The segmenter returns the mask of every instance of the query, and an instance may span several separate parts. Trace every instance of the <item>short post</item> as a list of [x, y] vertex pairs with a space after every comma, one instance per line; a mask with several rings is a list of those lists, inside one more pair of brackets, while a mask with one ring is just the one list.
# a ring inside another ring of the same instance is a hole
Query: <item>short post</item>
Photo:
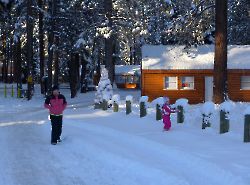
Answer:
[[11, 97], [14, 97], [14, 88], [12, 84], [11, 95]]
[[118, 112], [119, 110], [120, 95], [118, 94], [116, 94], [112, 96], [112, 100], [110, 100], [110, 104], [113, 104], [113, 112]]
[[7, 87], [5, 83], [4, 90], [4, 97], [7, 98]]
[[102, 104], [102, 108], [103, 110], [107, 110], [108, 108], [108, 104], [107, 100], [104, 99]]
[[157, 102], [156, 107], [156, 119], [157, 121], [162, 119], [162, 111], [161, 107]]
[[132, 101], [128, 100], [126, 102], [126, 115], [130, 114], [132, 112], [131, 107], [131, 102]]
[[127, 96], [126, 97], [126, 115], [130, 114], [132, 111], [131, 104], [132, 106], [133, 96], [129, 95]]
[[21, 90], [18, 86], [17, 93], [17, 98], [21, 98]]
[[147, 114], [145, 102], [140, 102], [140, 117], [145, 117]]
[[250, 114], [246, 114], [245, 116], [244, 125], [244, 142], [250, 142]]
[[184, 115], [186, 108], [187, 110], [188, 104], [188, 99], [182, 98], [181, 98], [177, 100], [176, 101], [175, 105], [177, 109], [177, 123], [184, 123], [184, 119], [185, 119]]
[[148, 96], [143, 96], [141, 97], [139, 103], [140, 101], [140, 117], [145, 117], [147, 114], [146, 102], [148, 102]]
[[184, 111], [183, 106], [179, 105], [177, 107], [178, 112], [177, 113], [177, 123], [183, 123], [184, 121]]
[[202, 129], [205, 129], [207, 127], [211, 127], [211, 118], [215, 110], [215, 104], [213, 102], [207, 101], [209, 102], [205, 102], [202, 107], [201, 109], [202, 117]]
[[119, 108], [119, 106], [117, 102], [114, 102], [113, 105], [113, 110], [114, 112], [118, 112]]
[[228, 112], [224, 111], [225, 110], [220, 110], [220, 134], [221, 134], [225, 133], [229, 131], [229, 123]]

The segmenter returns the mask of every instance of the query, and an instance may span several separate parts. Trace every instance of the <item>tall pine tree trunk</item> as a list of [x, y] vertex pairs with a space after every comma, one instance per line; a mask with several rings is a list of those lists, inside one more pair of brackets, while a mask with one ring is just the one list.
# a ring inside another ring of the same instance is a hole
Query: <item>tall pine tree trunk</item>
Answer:
[[[32, 81], [33, 73], [33, 25], [32, 10], [33, 6], [32, 4], [32, 0], [27, 0], [27, 34], [27, 60], [28, 76], [32, 78], [31, 79]], [[32, 89], [32, 83], [29, 79], [28, 81], [28, 89], [27, 96], [28, 100], [30, 100], [32, 95], [31, 93]]]
[[[108, 71], [108, 75], [111, 82], [113, 85], [114, 79], [114, 69], [113, 52], [113, 46], [114, 42], [113, 39], [114, 39], [113, 35], [110, 35], [110, 37], [106, 38], [105, 43], [105, 67], [106, 67]], [[112, 30], [112, 10], [113, 12], [112, 4], [112, 0], [105, 0], [105, 8], [106, 16], [109, 22], [108, 21], [108, 25]]]
[[79, 74], [79, 67], [78, 69], [79, 65], [79, 54], [77, 53], [72, 53], [71, 56], [71, 61], [68, 62], [69, 72], [70, 86], [71, 94], [71, 98], [72, 98], [76, 97], [77, 93], [78, 80], [79, 78], [77, 74]]
[[54, 52], [54, 68], [53, 83], [54, 85], [58, 85], [59, 68], [59, 53], [58, 49], [59, 41], [59, 36], [57, 35], [55, 35], [55, 44], [56, 48]]
[[40, 67], [40, 80], [41, 90], [41, 94], [45, 94], [45, 89], [43, 81], [44, 73], [44, 29], [43, 24], [44, 26], [43, 17], [43, 12], [40, 10], [43, 10], [43, 0], [38, 0], [38, 4], [39, 8], [40, 9], [38, 14], [39, 20], [39, 50]]
[[21, 66], [22, 62], [21, 55], [21, 42], [19, 37], [15, 42], [14, 45], [13, 57], [14, 59], [14, 80], [17, 84], [18, 88], [20, 88], [21, 90], [22, 84], [22, 71]]
[[216, 0], [216, 9], [215, 7], [216, 13], [216, 20], [215, 41], [215, 53], [214, 72], [214, 102], [217, 103], [221, 103], [225, 100], [227, 99], [227, 0]]

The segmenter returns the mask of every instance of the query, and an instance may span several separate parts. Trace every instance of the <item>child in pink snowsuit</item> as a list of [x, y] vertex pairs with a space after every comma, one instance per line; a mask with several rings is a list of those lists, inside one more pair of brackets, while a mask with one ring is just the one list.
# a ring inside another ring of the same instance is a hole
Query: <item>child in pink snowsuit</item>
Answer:
[[172, 109], [171, 108], [169, 104], [169, 99], [167, 98], [165, 98], [165, 102], [162, 107], [162, 115], [164, 126], [164, 131], [168, 131], [171, 127], [171, 122], [170, 117], [171, 113], [175, 113], [176, 111]]

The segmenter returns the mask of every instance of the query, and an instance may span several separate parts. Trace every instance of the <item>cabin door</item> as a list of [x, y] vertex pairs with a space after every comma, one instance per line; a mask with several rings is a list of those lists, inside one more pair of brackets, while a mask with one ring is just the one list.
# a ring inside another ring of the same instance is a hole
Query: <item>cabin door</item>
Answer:
[[205, 101], [212, 101], [213, 97], [213, 77], [211, 76], [206, 76], [205, 79]]

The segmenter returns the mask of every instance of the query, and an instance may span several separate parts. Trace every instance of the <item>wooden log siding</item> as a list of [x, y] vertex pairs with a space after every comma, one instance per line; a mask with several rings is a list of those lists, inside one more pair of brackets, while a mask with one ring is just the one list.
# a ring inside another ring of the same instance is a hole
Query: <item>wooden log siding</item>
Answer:
[[250, 102], [250, 90], [242, 90], [241, 87], [241, 76], [250, 76], [250, 70], [235, 70], [231, 69], [233, 70], [228, 70], [228, 90], [229, 98], [233, 101], [239, 101], [246, 102]]
[[[190, 104], [194, 104], [204, 102], [205, 98], [205, 76], [213, 76], [213, 70], [206, 70], [142, 70], [142, 95], [149, 96], [149, 102], [156, 98], [162, 96], [168, 96], [170, 99], [170, 103], [175, 103], [176, 100], [180, 98], [187, 98]], [[250, 90], [241, 90], [241, 76], [250, 76], [250, 70], [245, 69], [240, 70], [234, 69], [228, 69], [228, 90], [229, 98], [234, 101], [250, 101]], [[166, 76], [173, 77], [178, 77], [178, 90], [164, 90], [164, 80]], [[187, 76], [194, 76], [194, 90], [181, 90], [181, 78]]]

